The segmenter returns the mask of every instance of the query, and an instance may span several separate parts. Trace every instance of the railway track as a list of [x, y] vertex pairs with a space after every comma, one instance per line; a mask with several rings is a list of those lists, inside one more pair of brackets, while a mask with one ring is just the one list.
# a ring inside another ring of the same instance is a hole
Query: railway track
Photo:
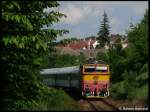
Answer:
[[97, 111], [99, 110], [92, 101], [88, 101], [88, 102], [92, 108], [92, 110]]
[[119, 111], [119, 109], [115, 106], [111, 104], [103, 99], [99, 100], [84, 100], [84, 102], [88, 103], [90, 107], [89, 106], [90, 110], [95, 111]]

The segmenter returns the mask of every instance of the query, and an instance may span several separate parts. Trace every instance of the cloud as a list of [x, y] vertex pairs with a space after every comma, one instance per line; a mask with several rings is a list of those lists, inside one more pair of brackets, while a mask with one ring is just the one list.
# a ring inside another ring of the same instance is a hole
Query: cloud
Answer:
[[[114, 8], [119, 6], [124, 7], [128, 7], [132, 12], [136, 14], [141, 15], [144, 13], [146, 7], [147, 9], [148, 7], [148, 2], [146, 1], [82, 1], [78, 2], [78, 1], [69, 2], [63, 1], [65, 2], [60, 2], [60, 6], [59, 11], [67, 15], [67, 18], [62, 18], [61, 21], [65, 23], [73, 24], [77, 24], [86, 19], [89, 15], [92, 16], [99, 17], [103, 15], [104, 9], [108, 14], [109, 16], [114, 10]], [[49, 8], [47, 9], [44, 10], [46, 11], [50, 11], [51, 9]], [[58, 8], [53, 8], [56, 10], [58, 10]]]
[[55, 7], [51, 8], [44, 8], [43, 12], [49, 13], [50, 12], [54, 10], [54, 11], [58, 11], [59, 9], [59, 7]]
[[81, 22], [83, 20], [89, 15], [87, 14], [90, 14], [92, 10], [91, 11], [91, 6], [85, 5], [84, 7], [81, 3], [80, 5], [80, 2], [73, 2], [75, 3], [69, 2], [68, 2], [64, 3], [65, 4], [58, 6], [60, 7], [54, 8], [46, 8], [45, 7], [44, 12], [49, 12], [53, 10], [58, 11], [61, 13], [65, 14], [67, 17], [68, 18], [61, 18], [61, 22], [64, 23], [73, 24], [77, 24]]
[[[116, 4], [122, 4], [119, 2], [112, 2], [108, 1], [110, 2], [102, 1], [84, 1], [76, 2], [78, 1], [74, 1], [72, 2], [60, 2], [60, 8], [52, 8], [55, 10], [60, 10], [58, 11], [67, 15], [67, 18], [63, 18], [62, 17], [61, 22], [71, 24], [77, 24], [81, 22], [82, 21], [86, 20], [86, 17], [90, 16], [101, 17], [102, 17], [102, 15], [104, 11], [105, 10], [108, 14], [112, 12], [113, 10], [114, 9], [108, 6]], [[49, 12], [53, 9], [50, 8], [48, 8], [43, 11]]]
[[110, 28], [111, 26], [110, 30], [112, 30], [109, 32], [113, 33], [117, 33], [119, 29], [120, 24], [121, 24], [119, 20], [120, 19], [118, 19], [115, 17], [111, 17], [109, 18], [110, 24]]
[[67, 18], [63, 18], [61, 21], [65, 23], [72, 24], [77, 24], [81, 22], [86, 20], [87, 17], [92, 16], [98, 17], [102, 16], [102, 15], [105, 9], [106, 12], [111, 12], [113, 9], [109, 7], [105, 7], [108, 5], [104, 2], [83, 1], [81, 3], [81, 1], [79, 2], [69, 2], [65, 4], [65, 2], [62, 6], [60, 10], [60, 12], [66, 14], [67, 16]]
[[[148, 10], [148, 1], [71, 1], [60, 1], [59, 0], [60, 4], [59, 8], [54, 8], [58, 11], [67, 15], [67, 18], [61, 18], [59, 24], [65, 28], [65, 27], [69, 29], [70, 33], [64, 36], [69, 36], [67, 37], [73, 36], [77, 36], [81, 37], [92, 34], [96, 34], [99, 28], [100, 22], [103, 18], [103, 14], [104, 10], [105, 10], [108, 16], [110, 27], [111, 27], [110, 30], [111, 33], [118, 33], [125, 34], [125, 32], [127, 28], [129, 25], [130, 17], [134, 18], [133, 19], [133, 23], [135, 23], [139, 22], [143, 15], [146, 7]], [[46, 9], [46, 11], [50, 11], [50, 9]]]
[[145, 11], [145, 9], [148, 9], [148, 2], [144, 1], [145, 2], [139, 1], [137, 3], [136, 2], [132, 8], [133, 12], [139, 15], [143, 15]]
[[78, 7], [80, 6], [73, 4], [69, 4], [71, 5], [68, 5], [61, 10], [59, 11], [62, 13], [66, 14], [67, 16], [67, 18], [63, 18], [61, 21], [66, 23], [75, 24], [79, 23], [80, 22], [84, 19], [86, 18], [86, 17], [91, 11], [90, 7], [86, 6], [87, 7]]

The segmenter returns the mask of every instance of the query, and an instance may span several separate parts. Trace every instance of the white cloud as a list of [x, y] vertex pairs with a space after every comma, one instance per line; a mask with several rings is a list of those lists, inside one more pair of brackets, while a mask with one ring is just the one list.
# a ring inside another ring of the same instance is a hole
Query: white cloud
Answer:
[[67, 16], [67, 18], [63, 18], [62, 21], [63, 22], [73, 24], [77, 24], [81, 22], [82, 21], [87, 20], [85, 19], [89, 16], [93, 16], [98, 17], [102, 16], [102, 15], [104, 11], [105, 9], [105, 11], [110, 13], [113, 9], [109, 7], [105, 7], [108, 5], [104, 2], [100, 2], [90, 1], [83, 1], [81, 2], [74, 2], [65, 4], [63, 5], [65, 6], [61, 7], [60, 12], [66, 14]]
[[123, 31], [117, 32], [117, 33], [121, 35], [126, 35], [126, 30], [121, 30]]
[[[120, 5], [120, 2], [100, 1], [82, 1], [78, 2], [74, 1], [75, 2], [64, 2], [63, 6], [60, 2], [60, 6], [59, 10], [62, 14], [63, 13], [67, 15], [67, 18], [62, 18], [61, 21], [67, 23], [73, 24], [77, 24], [84, 20], [86, 20], [86, 17], [90, 16], [88, 15], [98, 17], [102, 17], [102, 15], [104, 11], [105, 10], [108, 14], [112, 12], [110, 11], [113, 11], [113, 8], [109, 7], [109, 5], [115, 4], [119, 3]], [[53, 9], [48, 8], [44, 10], [48, 12]], [[54, 8], [54, 10], [58, 10], [58, 8]]]
[[145, 9], [148, 9], [148, 2], [144, 1], [146, 2], [138, 1], [137, 4], [136, 2], [132, 8], [133, 12], [139, 15], [143, 15], [145, 11]]
[[[112, 33], [118, 33], [125, 34], [125, 30], [128, 25], [129, 17], [132, 16], [135, 18], [133, 22], [137, 19], [138, 22], [138, 17], [144, 16], [143, 15], [146, 7], [147, 9], [148, 7], [148, 1], [78, 1], [69, 2], [71, 1], [60, 1], [60, 7], [57, 9], [55, 10], [60, 10], [58, 11], [67, 15], [67, 18], [62, 18], [60, 22], [63, 23], [68, 23], [64, 25], [67, 25], [72, 28], [73, 26], [74, 28], [70, 30], [70, 34], [68, 34], [69, 36], [72, 35], [77, 35], [80, 37], [82, 37], [84, 35], [88, 35], [92, 28], [96, 30], [95, 31], [98, 29], [101, 19], [102, 21], [104, 9], [108, 15], [109, 23], [111, 28], [110, 31]], [[76, 26], [79, 26], [84, 29], [82, 32], [78, 32], [82, 30], [78, 27]], [[47, 9], [46, 9], [47, 11], [49, 10]]]
[[[59, 9], [60, 11], [61, 12], [67, 15], [67, 18], [61, 18], [62, 22], [74, 24], [80, 23], [81, 21], [85, 20], [88, 15], [97, 17], [101, 17], [104, 11], [105, 10], [108, 14], [109, 15], [114, 11], [114, 7], [112, 6], [126, 6], [132, 9], [130, 10], [139, 15], [143, 14], [145, 10], [145, 8], [148, 8], [148, 2], [146, 1], [142, 2], [144, 1], [81, 1], [79, 2], [76, 1], [72, 2], [61, 2], [63, 3], [62, 7], [60, 2], [60, 7]], [[49, 11], [52, 9], [45, 9], [45, 11]], [[53, 8], [57, 10], [59, 8]]]
[[84, 6], [86, 7], [80, 6], [82, 5], [77, 2], [73, 3], [68, 3], [63, 6], [62, 6], [55, 8], [48, 8], [44, 9], [44, 12], [49, 12], [53, 10], [58, 11], [61, 13], [65, 14], [67, 17], [68, 18], [62, 18], [61, 21], [62, 22], [73, 24], [76, 24], [83, 20], [91, 11], [91, 7], [89, 6]]
[[59, 11], [62, 13], [66, 14], [67, 16], [67, 18], [63, 18], [62, 21], [63, 22], [67, 23], [76, 24], [83, 20], [91, 11], [90, 7], [86, 6], [87, 7], [81, 7], [77, 5], [73, 4], [69, 4], [71, 5], [68, 5], [61, 10]]
[[52, 8], [44, 8], [43, 12], [49, 13], [50, 12], [54, 10], [57, 11], [59, 10], [59, 7], [54, 7]]
[[119, 29], [120, 24], [121, 24], [119, 20], [115, 17], [111, 17], [109, 18], [110, 24], [111, 29], [110, 27], [110, 29], [111, 31], [109, 32], [113, 33], [117, 33]]

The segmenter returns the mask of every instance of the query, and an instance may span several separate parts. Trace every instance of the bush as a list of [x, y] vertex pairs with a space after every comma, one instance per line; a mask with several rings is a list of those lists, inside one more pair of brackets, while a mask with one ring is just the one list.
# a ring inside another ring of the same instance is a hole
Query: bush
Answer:
[[[147, 102], [148, 92], [148, 72], [143, 73], [139, 75], [136, 72], [130, 71], [131, 72], [125, 71], [122, 76], [123, 76], [123, 80], [121, 82], [113, 83], [112, 88], [111, 86], [111, 91], [112, 97], [117, 99], [124, 100], [126, 99], [130, 101], [135, 100], [145, 100], [143, 101]], [[143, 67], [142, 70], [144, 70]]]
[[53, 54], [53, 55], [49, 57], [49, 65], [48, 66], [53, 68], [56, 67], [64, 67], [71, 66], [75, 66], [79, 65], [84, 62], [85, 58], [84, 58], [83, 54], [82, 54], [78, 56], [71, 55], [67, 54], [62, 54], [64, 55], [56, 54], [57, 53]]
[[114, 97], [120, 99], [126, 99], [130, 101], [133, 100], [143, 100], [146, 102], [148, 102], [147, 98], [148, 94], [148, 63], [147, 65], [148, 57], [148, 40], [147, 42], [148, 36], [148, 10], [146, 10], [146, 12], [142, 21], [131, 29], [128, 33], [128, 47], [123, 50], [119, 46], [109, 50], [108, 54], [110, 57], [110, 64], [112, 67], [112, 78], [111, 82], [113, 83], [111, 90], [113, 98]]
[[40, 95], [38, 98], [32, 99], [25, 99], [27, 100], [20, 99], [16, 100], [16, 98], [7, 108], [7, 110], [12, 110], [14, 111], [23, 110], [32, 111], [30, 110], [37, 111], [41, 111], [39, 110], [43, 111], [56, 110], [79, 110], [79, 107], [74, 100], [70, 97], [61, 89], [50, 88], [46, 86], [42, 83], [41, 83], [37, 86], [39, 87], [38, 90], [39, 93], [36, 93]]
[[128, 93], [127, 99], [130, 100], [140, 100], [138, 101], [142, 100], [146, 102], [148, 102], [148, 85], [145, 85], [141, 87], [135, 87], [131, 89]]
[[106, 53], [100, 52], [98, 52], [97, 57], [98, 60], [102, 60], [106, 62], [109, 62], [109, 58]]
[[118, 99], [126, 99], [127, 97], [127, 91], [125, 90], [125, 86], [126, 86], [124, 81], [123, 81], [113, 84], [111, 88], [110, 89], [110, 93], [113, 98]]
[[148, 64], [144, 64], [142, 68], [140, 69], [140, 73], [147, 72], [148, 70]]
[[53, 93], [51, 96], [52, 97], [48, 99], [49, 104], [48, 102], [49, 111], [50, 110], [79, 110], [79, 108], [75, 101], [66, 94], [63, 90], [59, 89], [60, 90], [57, 90], [54, 92]]

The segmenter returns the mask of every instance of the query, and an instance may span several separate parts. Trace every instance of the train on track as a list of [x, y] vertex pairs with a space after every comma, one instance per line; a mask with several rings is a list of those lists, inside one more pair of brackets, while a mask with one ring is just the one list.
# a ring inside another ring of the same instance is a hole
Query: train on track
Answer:
[[90, 58], [92, 59], [87, 60], [86, 63], [83, 64], [80, 69], [81, 77], [81, 86], [82, 96], [85, 98], [105, 98], [109, 96], [110, 77], [110, 69], [108, 64], [107, 64], [103, 61], [95, 61], [97, 60]]
[[[78, 81], [77, 82], [75, 85], [75, 87], [76, 87], [79, 88], [79, 92], [80, 92], [82, 97], [87, 98], [105, 98], [109, 96], [110, 78], [110, 68], [109, 64], [108, 64], [101, 60], [97, 61], [97, 60], [93, 58], [90, 58], [84, 62], [85, 63], [80, 66], [81, 67], [77, 66], [69, 67], [60, 68], [56, 68], [44, 69], [40, 72], [43, 77], [46, 76], [53, 77], [55, 78], [51, 78], [51, 81], [49, 81], [50, 83], [53, 82], [55, 83], [50, 86], [58, 86], [67, 87], [74, 87], [72, 84], [73, 84], [72, 80], [71, 79], [72, 76], [76, 76], [70, 74], [78, 74], [76, 77]], [[58, 81], [61, 81], [62, 77], [64, 77], [62, 78], [69, 77], [71, 78], [66, 79], [70, 81], [63, 81], [63, 83]], [[59, 79], [56, 84], [56, 75], [58, 80]], [[69, 84], [69, 86], [68, 85], [68, 83], [66, 85], [66, 82], [68, 82], [70, 83]], [[51, 84], [45, 83], [48, 85], [50, 85]]]

